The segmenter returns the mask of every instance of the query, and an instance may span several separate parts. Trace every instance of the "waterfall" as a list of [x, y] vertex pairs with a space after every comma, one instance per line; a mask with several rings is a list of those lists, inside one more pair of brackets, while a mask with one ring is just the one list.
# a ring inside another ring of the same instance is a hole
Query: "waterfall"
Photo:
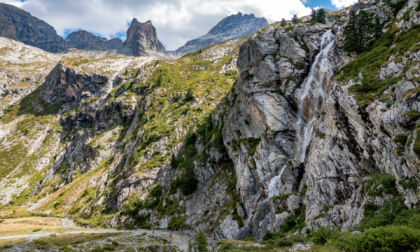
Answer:
[[[297, 140], [297, 150], [294, 159], [304, 163], [306, 155], [306, 150], [310, 142], [313, 131], [313, 123], [318, 118], [322, 105], [325, 94], [324, 88], [326, 88], [334, 72], [334, 64], [329, 57], [329, 53], [334, 49], [335, 40], [335, 36], [332, 30], [328, 30], [322, 35], [318, 53], [315, 58], [308, 75], [297, 94], [298, 104], [298, 116], [296, 124]], [[281, 170], [279, 175], [271, 178], [268, 188], [268, 195], [271, 197], [279, 194], [282, 186], [281, 177], [287, 165], [284, 165]]]
[[326, 88], [332, 75], [334, 74], [333, 68], [334, 64], [330, 61], [329, 54], [334, 47], [335, 41], [335, 36], [332, 30], [328, 30], [322, 35], [319, 52], [316, 56], [309, 73], [302, 85], [299, 93], [298, 94], [298, 120], [296, 124], [297, 140], [297, 152], [295, 159], [301, 162], [305, 162], [306, 150], [309, 144], [313, 131], [313, 122], [318, 118], [325, 95], [324, 87]]

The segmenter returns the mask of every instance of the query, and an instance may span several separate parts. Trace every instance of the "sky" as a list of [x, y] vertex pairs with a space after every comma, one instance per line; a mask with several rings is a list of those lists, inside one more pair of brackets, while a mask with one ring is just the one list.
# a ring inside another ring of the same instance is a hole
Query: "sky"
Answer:
[[59, 35], [65, 37], [73, 31], [84, 29], [95, 34], [108, 39], [117, 37], [123, 40], [133, 18], [137, 18], [142, 23], [150, 19], [157, 30], [159, 39], [165, 46], [166, 50], [174, 50], [183, 45], [189, 40], [193, 39], [205, 34], [222, 19], [227, 16], [241, 12], [245, 14], [253, 13], [258, 17], [265, 17], [269, 23], [281, 20], [282, 18], [289, 19], [296, 13], [299, 17], [311, 14], [311, 8], [341, 9], [358, 1], [356, 0], [118, 0], [38, 0], [0, 0], [0, 2], [12, 4], [29, 12], [34, 16], [43, 20], [53, 26]]

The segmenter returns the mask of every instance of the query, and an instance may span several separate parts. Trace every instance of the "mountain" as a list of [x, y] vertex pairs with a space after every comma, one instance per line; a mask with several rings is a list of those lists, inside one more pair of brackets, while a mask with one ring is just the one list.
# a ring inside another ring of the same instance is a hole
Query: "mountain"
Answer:
[[82, 50], [111, 50], [118, 49], [123, 47], [123, 42], [119, 38], [115, 38], [110, 40], [105, 39], [83, 30], [74, 32], [70, 33], [65, 40], [68, 48], [76, 48]]
[[28, 45], [34, 46], [49, 52], [55, 53], [62, 52], [70, 48], [75, 48], [83, 50], [111, 50], [123, 48], [122, 40], [118, 39], [107, 40], [86, 31], [79, 31], [71, 33], [65, 40], [58, 35], [57, 34], [54, 28], [45, 22], [33, 16], [29, 13], [23, 10], [11, 5], [0, 3], [0, 37], [10, 38], [24, 43]]
[[139, 22], [136, 18], [134, 18], [127, 32], [127, 38], [124, 43], [124, 47], [128, 47], [132, 49], [134, 56], [143, 56], [148, 55], [149, 52], [157, 52], [164, 53], [165, 49], [162, 43], [158, 39], [157, 33], [155, 28], [150, 20], [144, 23]]
[[[179, 231], [188, 236], [184, 249], [199, 234], [208, 238], [213, 251], [267, 251], [286, 250], [345, 251], [416, 251], [420, 249], [420, 170], [420, 14], [417, 0], [411, 0], [399, 5], [381, 0], [358, 5], [359, 9], [378, 16], [383, 34], [364, 30], [372, 20], [363, 12], [353, 15], [362, 17], [364, 22], [351, 22], [350, 7], [327, 16], [327, 24], [311, 22], [288, 23], [284, 28], [280, 22], [264, 27], [255, 34], [214, 44], [175, 60], [114, 55], [109, 52], [82, 52], [75, 50], [57, 56], [6, 38], [0, 38], [1, 105], [7, 99], [0, 121], [0, 229], [21, 238], [23, 233], [36, 239], [38, 229], [28, 221], [57, 217], [72, 219], [77, 226], [93, 228], [135, 229], [144, 238], [153, 236], [146, 229]], [[16, 251], [41, 249], [53, 251], [63, 249], [88, 250], [79, 239], [64, 239], [59, 235], [50, 235], [41, 241], [9, 241], [1, 249]], [[365, 41], [368, 45], [361, 54], [345, 52], [344, 42], [366, 34], [377, 37]], [[108, 250], [123, 250], [127, 240], [109, 232]], [[349, 37], [346, 28], [356, 23], [366, 32]], [[158, 247], [153, 243], [148, 251], [174, 251], [178, 248]], [[27, 230], [14, 230], [8, 223], [26, 224]], [[96, 250], [105, 250], [101, 241]]]
[[29, 13], [14, 6], [2, 3], [0, 3], [0, 36], [13, 39], [42, 49], [46, 51], [54, 53], [64, 51], [66, 48], [65, 40], [58, 36], [54, 28], [45, 22], [33, 16]]
[[185, 45], [175, 51], [183, 54], [198, 50], [206, 46], [234, 38], [238, 38], [247, 35], [251, 34], [268, 25], [267, 19], [263, 18], [258, 18], [253, 14], [243, 14], [239, 12], [238, 14], [229, 16], [222, 20], [205, 35], [193, 40], [188, 41]]

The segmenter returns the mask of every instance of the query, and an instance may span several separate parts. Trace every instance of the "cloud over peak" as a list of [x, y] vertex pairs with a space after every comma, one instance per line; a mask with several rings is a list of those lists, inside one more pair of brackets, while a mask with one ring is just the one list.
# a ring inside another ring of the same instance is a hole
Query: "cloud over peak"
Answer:
[[[141, 23], [151, 19], [156, 28], [160, 40], [166, 45], [168, 50], [173, 50], [183, 45], [186, 41], [200, 36], [208, 32], [219, 21], [230, 14], [239, 12], [246, 13], [253, 13], [258, 17], [264, 17], [270, 22], [278, 21], [282, 18], [290, 19], [294, 13], [299, 16], [308, 15], [312, 11], [299, 0], [177, 0], [122, 0], [118, 1], [110, 0], [93, 0], [89, 1], [81, 0], [27, 0], [23, 2], [18, 0], [0, 0], [0, 1], [12, 4], [29, 12], [34, 16], [42, 19], [53, 26], [59, 35], [64, 36], [66, 30], [86, 29], [107, 38], [113, 37], [117, 34], [127, 30], [132, 19], [137, 18]], [[335, 1], [352, 1], [350, 0], [331, 0]]]

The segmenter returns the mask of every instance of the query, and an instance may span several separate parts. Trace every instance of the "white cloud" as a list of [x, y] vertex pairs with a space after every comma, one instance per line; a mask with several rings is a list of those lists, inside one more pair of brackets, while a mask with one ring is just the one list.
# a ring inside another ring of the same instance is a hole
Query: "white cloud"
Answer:
[[[253, 13], [258, 17], [265, 17], [270, 22], [278, 21], [283, 18], [290, 19], [295, 12], [298, 16], [307, 15], [311, 12], [310, 8], [305, 7], [301, 0], [183, 0], [88, 0], [27, 0], [22, 3], [17, 0], [0, 0], [0, 2], [8, 2], [24, 9], [36, 17], [42, 19], [54, 27], [60, 35], [64, 35], [65, 29], [84, 29], [101, 35], [108, 38], [115, 34], [128, 29], [129, 24], [133, 18], [137, 18], [141, 23], [151, 19], [157, 30], [159, 38], [166, 45], [168, 50], [173, 50], [183, 45], [186, 41], [205, 34], [219, 21], [230, 14], [239, 12], [248, 13]], [[331, 0], [335, 1], [349, 1], [347, 0]]]
[[17, 7], [21, 8], [23, 4], [24, 3], [18, 0], [0, 0], [0, 3], [4, 3], [16, 6]]
[[331, 0], [331, 2], [333, 5], [339, 9], [341, 9], [341, 8], [349, 6], [357, 2], [357, 0]]

